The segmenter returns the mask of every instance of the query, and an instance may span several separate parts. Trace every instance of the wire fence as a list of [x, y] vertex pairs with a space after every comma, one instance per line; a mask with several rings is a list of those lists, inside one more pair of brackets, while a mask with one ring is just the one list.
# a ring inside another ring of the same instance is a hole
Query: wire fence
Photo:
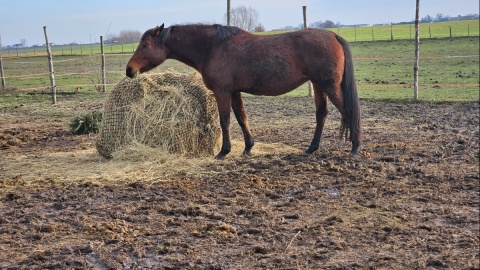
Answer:
[[[96, 44], [80, 44], [58, 45], [51, 46], [53, 56], [65, 56], [72, 55], [81, 56], [100, 55], [100, 44], [94, 43]], [[45, 56], [47, 55], [46, 46], [34, 46], [36, 47], [17, 48], [3, 49], [2, 52], [4, 58], [17, 57]], [[133, 53], [137, 47], [138, 43], [131, 43], [129, 44], [110, 44], [104, 45], [105, 53], [108, 54], [118, 54]]]
[[[415, 29], [414, 24], [401, 24], [399, 25], [388, 25], [368, 27], [361, 27], [339, 28], [335, 29], [335, 32], [351, 42], [370, 41], [383, 41], [406, 40], [404, 39], [413, 40], [415, 36]], [[479, 26], [478, 21], [475, 23], [457, 23], [450, 25], [444, 23], [440, 24], [421, 24], [419, 28], [420, 39], [467, 37], [479, 36]]]
[[[382, 41], [404, 40], [406, 39], [413, 40], [414, 36], [414, 24], [392, 24], [389, 25], [353, 27], [333, 28], [328, 29], [345, 38], [348, 42], [374, 41]], [[479, 36], [479, 20], [473, 20], [471, 21], [457, 21], [437, 23], [426, 23], [420, 24], [420, 38], [443, 38], [466, 37], [475, 37]], [[101, 49], [99, 42], [94, 44], [73, 44], [52, 46], [52, 54], [56, 56], [81, 55], [79, 56], [100, 54]], [[37, 47], [17, 48], [3, 49], [2, 54], [4, 58], [17, 57], [42, 56], [46, 56], [46, 48], [43, 46], [35, 46]], [[139, 43], [122, 44], [115, 43], [104, 45], [105, 54], [122, 54], [133, 53]], [[266, 32], [263, 34], [268, 34], [273, 32]], [[278, 31], [272, 33], [279, 33]]]
[[[104, 44], [104, 52], [106, 56], [105, 66], [102, 67], [100, 44], [73, 45], [53, 46], [52, 51], [54, 58], [56, 84], [58, 93], [77, 92], [83, 89], [102, 89], [104, 85], [109, 86], [123, 78], [125, 73], [125, 65], [138, 44]], [[31, 93], [48, 93], [50, 86], [48, 64], [44, 56], [48, 55], [45, 47], [31, 47], [14, 49], [0, 51], [0, 63], [3, 68], [0, 78], [5, 80], [5, 90], [27, 91]], [[389, 26], [359, 27], [331, 29], [344, 37], [351, 42], [390, 40], [404, 40], [413, 39], [413, 25], [391, 25]], [[478, 20], [474, 27], [472, 23], [454, 24], [450, 26], [443, 24], [422, 24], [420, 31], [422, 38], [442, 38], [475, 37], [479, 36]], [[157, 71], [172, 68], [182, 71], [191, 69], [175, 61], [168, 61], [159, 67]], [[102, 70], [106, 71], [106, 82], [102, 81]]]

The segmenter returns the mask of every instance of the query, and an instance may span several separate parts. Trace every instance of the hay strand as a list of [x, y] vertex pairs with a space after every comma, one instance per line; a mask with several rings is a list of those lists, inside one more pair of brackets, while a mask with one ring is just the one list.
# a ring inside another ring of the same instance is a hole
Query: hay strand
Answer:
[[[103, 156], [109, 158], [113, 157], [115, 152], [127, 147], [131, 149], [133, 145], [145, 150], [142, 145], [154, 148], [161, 152], [192, 157], [212, 156], [218, 147], [221, 134], [218, 118], [218, 113], [213, 95], [204, 86], [200, 76], [169, 72], [161, 74], [141, 75], [134, 79], [125, 78], [115, 86], [105, 104], [104, 109], [104, 115], [102, 125], [97, 143], [97, 151]], [[144, 153], [150, 155], [149, 150]]]

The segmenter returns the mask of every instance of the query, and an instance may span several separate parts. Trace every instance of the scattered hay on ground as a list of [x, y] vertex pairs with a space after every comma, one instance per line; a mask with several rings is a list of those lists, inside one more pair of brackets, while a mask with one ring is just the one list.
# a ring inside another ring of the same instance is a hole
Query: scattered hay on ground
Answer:
[[[94, 149], [78, 150], [71, 152], [46, 152], [33, 155], [19, 155], [10, 157], [10, 162], [3, 167], [4, 179], [14, 179], [19, 183], [10, 183], [16, 185], [38, 185], [42, 182], [69, 183], [77, 183], [87, 181], [102, 184], [118, 184], [141, 181], [148, 184], [165, 181], [174, 181], [179, 177], [199, 177], [203, 174], [212, 172], [217, 164], [225, 165], [237, 163], [242, 159], [243, 141], [232, 140], [232, 153], [225, 160], [219, 161], [209, 157], [190, 158], [185, 156], [173, 155], [139, 143], [134, 143], [116, 152], [112, 159], [106, 160], [98, 155]], [[266, 154], [271, 159], [277, 155], [292, 154], [298, 154], [301, 150], [280, 143], [270, 144], [257, 143], [252, 151], [253, 156], [248, 158], [253, 161], [265, 159]], [[30, 170], [24, 170], [27, 166]]]

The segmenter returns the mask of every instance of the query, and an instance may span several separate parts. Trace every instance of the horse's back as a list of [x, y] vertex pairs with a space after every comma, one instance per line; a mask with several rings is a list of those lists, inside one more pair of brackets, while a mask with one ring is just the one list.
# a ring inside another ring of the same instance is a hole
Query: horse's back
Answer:
[[213, 84], [223, 84], [224, 82], [214, 78], [224, 77], [233, 79], [234, 91], [239, 91], [263, 95], [276, 95], [283, 94], [292, 90], [315, 76], [329, 79], [339, 69], [339, 65], [343, 65], [343, 60], [338, 63], [338, 58], [343, 56], [342, 48], [336, 39], [336, 34], [328, 30], [316, 29], [307, 29], [287, 33], [268, 35], [257, 35], [242, 31], [219, 44], [212, 55], [205, 82], [209, 88], [222, 87]]

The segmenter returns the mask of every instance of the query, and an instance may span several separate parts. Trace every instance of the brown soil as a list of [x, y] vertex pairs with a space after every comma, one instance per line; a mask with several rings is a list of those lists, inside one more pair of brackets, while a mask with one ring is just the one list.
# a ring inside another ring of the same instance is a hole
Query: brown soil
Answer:
[[[360, 158], [351, 159], [348, 153], [351, 144], [338, 140], [339, 114], [331, 105], [320, 152], [309, 156], [301, 153], [309, 144], [314, 129], [313, 102], [310, 98], [275, 98], [247, 97], [246, 104], [257, 145], [252, 158], [240, 158], [241, 144], [234, 144], [237, 150], [224, 161], [205, 160], [196, 167], [190, 161], [171, 163], [163, 169], [151, 160], [102, 160], [94, 151], [95, 136], [74, 136], [68, 130], [68, 122], [74, 115], [66, 113], [53, 117], [28, 105], [2, 112], [0, 122], [0, 269], [479, 269], [479, 103], [406, 103], [362, 101], [365, 139]], [[60, 105], [56, 109], [66, 111], [88, 110], [91, 106]], [[240, 141], [242, 135], [232, 117], [232, 136]]]

